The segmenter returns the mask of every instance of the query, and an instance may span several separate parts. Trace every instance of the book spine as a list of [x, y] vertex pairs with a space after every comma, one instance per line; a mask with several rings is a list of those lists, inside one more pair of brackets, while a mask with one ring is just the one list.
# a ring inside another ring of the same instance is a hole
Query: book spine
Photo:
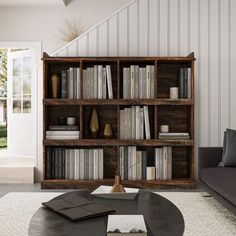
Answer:
[[120, 147], [120, 175], [122, 180], [124, 180], [124, 147]]
[[89, 66], [87, 69], [87, 88], [86, 86], [87, 93], [86, 91], [87, 95], [87, 99], [91, 99], [91, 69]]
[[137, 179], [137, 174], [136, 176], [137, 170], [137, 155], [136, 146], [132, 146], [132, 170], [133, 168], [132, 173], [132, 179], [135, 180]]
[[136, 100], [139, 96], [139, 66], [135, 66], [134, 69], [135, 73], [134, 74], [134, 80], [135, 86], [134, 97]]
[[167, 164], [167, 177], [170, 181], [172, 178], [172, 147], [169, 146], [167, 149], [167, 154], [168, 152], [167, 159], [168, 157]]
[[74, 81], [73, 76], [73, 68], [69, 68], [69, 89], [70, 87], [69, 94], [69, 99], [73, 99], [74, 98], [73, 95], [73, 87], [74, 89], [73, 83], [73, 79]]
[[76, 94], [77, 92], [77, 97], [75, 98], [80, 99], [81, 97], [80, 91], [81, 83], [80, 72], [80, 68], [76, 68], [77, 72], [76, 71], [77, 77], [77, 90]]
[[76, 99], [77, 97], [77, 68], [72, 68], [73, 70], [73, 98]]
[[140, 111], [140, 107], [138, 106], [134, 107], [136, 108], [136, 112], [135, 116], [136, 114], [136, 118], [135, 127], [136, 125], [135, 130], [136, 128], [135, 136], [136, 134], [135, 138], [137, 139], [140, 139], [140, 130], [141, 124], [140, 119], [141, 121], [140, 115], [141, 117]]
[[97, 149], [94, 150], [94, 154], [93, 158], [94, 166], [93, 165], [94, 169], [93, 178], [94, 180], [98, 180], [99, 178], [99, 150]]
[[160, 152], [159, 150], [160, 154], [160, 156], [159, 161], [160, 159], [159, 173], [160, 173], [159, 176], [160, 178], [158, 179], [163, 180], [163, 159], [164, 161], [163, 154], [163, 148], [160, 148]]
[[113, 93], [112, 82], [111, 71], [111, 67], [110, 65], [106, 65], [107, 78], [108, 90], [108, 97], [109, 99], [113, 99]]
[[49, 131], [78, 131], [78, 126], [49, 126]]
[[93, 178], [93, 150], [91, 149], [89, 149], [89, 178], [87, 179], [92, 180]]
[[146, 72], [146, 68], [143, 68], [142, 71], [142, 77], [143, 87], [143, 91], [142, 95], [143, 99], [146, 99], [147, 98], [146, 93], [147, 88], [145, 87], [147, 87]]
[[127, 99], [127, 69], [129, 68], [123, 68], [123, 99]]
[[124, 110], [120, 110], [120, 139], [124, 139], [125, 134], [124, 136], [125, 129], [124, 126], [125, 121], [124, 118], [125, 120], [125, 115]]
[[61, 179], [62, 177], [62, 154], [61, 150], [63, 149], [59, 148], [58, 149], [58, 178]]
[[160, 167], [161, 169], [160, 164], [160, 157], [161, 159], [160, 152], [160, 148], [155, 148], [155, 160], [156, 174], [156, 179], [159, 180], [161, 179], [160, 174]]
[[74, 179], [79, 179], [80, 174], [79, 173], [80, 168], [79, 170], [80, 158], [80, 154], [79, 149], [76, 149], [75, 152], [75, 162], [74, 167], [75, 167], [74, 171], [75, 175], [74, 173]]
[[150, 98], [154, 99], [154, 83], [155, 77], [154, 79], [155, 75], [155, 69], [154, 65], [151, 65], [150, 68]]
[[150, 139], [151, 138], [150, 135], [150, 128], [149, 117], [148, 106], [144, 106], [144, 120], [145, 126], [144, 124], [145, 128], [145, 133], [146, 139]]
[[124, 108], [124, 117], [125, 115], [124, 124], [124, 139], [128, 139], [128, 108]]
[[62, 179], [65, 179], [65, 171], [66, 167], [65, 164], [65, 150], [66, 149], [62, 148]]
[[128, 147], [124, 147], [124, 180], [128, 180]]
[[103, 72], [102, 87], [103, 85], [102, 90], [102, 98], [105, 99], [107, 98], [107, 81], [106, 68], [103, 68]]
[[103, 149], [99, 149], [99, 164], [98, 162], [99, 168], [98, 175], [100, 180], [104, 178], [104, 153]]
[[130, 146], [128, 146], [128, 180], [132, 180], [132, 174], [133, 176], [132, 171], [133, 171], [132, 168], [132, 147]]
[[84, 157], [85, 163], [85, 179], [88, 180], [89, 178], [89, 150], [87, 149], [86, 148], [84, 152], [85, 154], [85, 159]]
[[143, 99], [143, 76], [142, 72], [143, 68], [139, 68], [139, 90], [138, 88], [139, 91], [138, 98]]
[[135, 87], [135, 67], [136, 66], [132, 65], [130, 67], [130, 99], [134, 99]]
[[192, 86], [192, 75], [191, 68], [188, 68], [187, 70], [188, 78], [188, 82], [187, 80], [188, 85], [188, 89], [187, 98], [190, 99], [192, 98], [192, 88], [191, 90]]
[[141, 151], [137, 151], [136, 154], [137, 161], [136, 164], [137, 162], [136, 167], [136, 180], [141, 180], [142, 178], [142, 160], [141, 162], [142, 158], [142, 153]]
[[51, 179], [51, 148], [47, 148], [46, 151], [46, 179]]
[[67, 91], [68, 93], [67, 86], [67, 71], [65, 70], [64, 69], [61, 73], [61, 97], [62, 99], [66, 99], [68, 98], [68, 94]]
[[84, 180], [85, 178], [85, 162], [84, 149], [80, 149], [80, 162], [79, 166], [80, 168], [79, 175], [81, 180]]
[[131, 138], [134, 139], [136, 138], [136, 108], [137, 107], [133, 106], [131, 108]]
[[96, 65], [94, 65], [94, 93], [93, 91], [94, 95], [94, 99], [98, 99], [98, 66]]
[[143, 108], [140, 108], [140, 139], [144, 139], [144, 112]]
[[98, 65], [98, 99], [102, 99], [103, 97], [103, 69], [102, 65]]
[[150, 76], [151, 70], [150, 72], [151, 68], [150, 70], [150, 65], [147, 65], [146, 68], [146, 98], [149, 99], [150, 99], [150, 87], [151, 85]]
[[83, 99], [87, 99], [87, 70], [84, 69], [83, 72]]
[[147, 179], [147, 152], [146, 151], [142, 151], [142, 179]]
[[126, 90], [127, 94], [127, 99], [130, 99], [131, 97], [131, 73], [130, 68], [127, 68], [127, 84], [126, 82], [127, 86]]
[[69, 166], [68, 168], [69, 164], [69, 151], [67, 148], [65, 151], [65, 179], [69, 179]]
[[163, 148], [163, 179], [166, 180], [168, 179], [167, 172], [168, 170], [167, 169], [168, 155], [167, 148], [165, 145]]
[[129, 107], [128, 110], [128, 123], [127, 121], [128, 125], [128, 135], [127, 133], [128, 139], [132, 139], [132, 123], [131, 125], [132, 119], [132, 111]]
[[90, 69], [90, 98], [93, 99], [94, 99], [94, 69], [92, 66]]

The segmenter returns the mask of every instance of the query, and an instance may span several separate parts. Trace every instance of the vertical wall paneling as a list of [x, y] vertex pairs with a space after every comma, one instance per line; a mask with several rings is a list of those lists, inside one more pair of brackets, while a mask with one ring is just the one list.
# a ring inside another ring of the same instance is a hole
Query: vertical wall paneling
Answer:
[[179, 34], [180, 32], [178, 30], [178, 19], [179, 15], [178, 6], [178, 1], [180, 0], [171, 0], [170, 3], [170, 20], [169, 18], [170, 24], [170, 51], [172, 55], [178, 55], [179, 51]]
[[209, 54], [208, 52], [209, 48], [208, 41], [208, 0], [200, 0], [200, 33], [199, 31], [200, 37], [200, 42], [199, 47], [200, 53], [199, 57], [200, 61], [198, 62], [200, 63], [199, 70], [200, 68], [199, 75], [199, 80], [200, 86], [199, 90], [200, 94], [199, 95], [200, 107], [201, 113], [199, 114], [200, 116], [200, 124], [201, 130], [200, 137], [200, 141], [199, 145], [201, 146], [205, 145], [209, 146], [209, 132], [208, 134], [209, 126], [209, 114], [208, 99], [207, 101], [208, 95], [208, 86], [209, 82], [208, 77], [209, 76], [208, 71], [209, 67], [208, 66], [208, 58]]
[[117, 33], [117, 24], [118, 20], [117, 15], [115, 15], [109, 19], [109, 39], [108, 37], [109, 41], [109, 56], [117, 56], [118, 52], [117, 42], [118, 38]]
[[230, 34], [229, 47], [230, 56], [229, 60], [230, 60], [229, 64], [230, 78], [230, 96], [231, 94], [230, 101], [230, 106], [229, 108], [231, 112], [230, 126], [235, 129], [236, 129], [236, 44], [236, 17], [236, 13], [235, 15], [236, 9], [236, 1], [234, 0], [229, 0], [229, 10], [230, 8], [229, 17], [230, 17], [229, 22], [229, 30]]
[[218, 31], [219, 29], [218, 24], [219, 14], [218, 5], [218, 1], [213, 0], [209, 0], [209, 36], [208, 44], [209, 46], [209, 55], [208, 60], [209, 66], [208, 75], [209, 75], [208, 79], [209, 83], [208, 92], [209, 120], [209, 135], [210, 139], [209, 146], [217, 146], [219, 142], [219, 131], [218, 127], [219, 123], [219, 119], [217, 114], [219, 114], [219, 105], [218, 94], [219, 88], [218, 90], [219, 82], [218, 77], [219, 75], [218, 70], [219, 66], [219, 62], [218, 57], [219, 59], [218, 35], [219, 37]]
[[189, 2], [189, 0], [180, 0], [180, 10], [179, 14], [180, 18], [180, 24], [179, 29], [180, 29], [179, 33], [180, 39], [180, 55], [184, 55], [188, 54], [188, 31], [189, 17], [188, 19], [189, 14], [188, 10], [189, 10], [188, 6]]
[[148, 47], [149, 55], [151, 56], [158, 55], [158, 52], [157, 45], [159, 42], [159, 32], [158, 28], [159, 22], [159, 11], [158, 4], [159, 0], [150, 0], [149, 5], [149, 37], [149, 49]]
[[160, 49], [159, 54], [162, 56], [167, 56], [168, 52], [168, 13], [168, 4], [169, 0], [160, 0], [160, 35]]
[[[232, 128], [236, 129], [236, 69], [236, 0], [137, 0], [131, 2], [126, 6], [95, 26], [66, 46], [54, 53], [53, 56], [146, 56], [187, 55], [193, 50], [197, 59], [195, 63], [195, 131], [196, 146], [215, 146], [222, 145], [223, 136], [225, 128]], [[40, 136], [42, 129], [42, 104], [41, 102], [42, 96], [39, 91], [38, 100], [38, 124], [39, 130], [38, 153], [39, 157], [38, 162], [38, 168], [41, 168], [42, 145], [41, 144], [42, 136]], [[38, 67], [37, 72], [38, 79], [42, 77], [42, 68]], [[196, 159], [197, 157], [197, 147], [196, 149]]]
[[128, 48], [128, 36], [127, 38], [128, 32], [128, 11], [126, 8], [119, 13], [118, 22], [119, 20], [118, 26], [119, 26], [118, 30], [118, 34], [119, 52], [119, 56], [127, 56]]
[[140, 56], [148, 56], [149, 40], [149, 2], [150, 0], [145, 1], [139, 0], [138, 3], [138, 31], [139, 35], [138, 38], [139, 38], [138, 42], [139, 52]]
[[108, 41], [107, 33], [108, 29], [108, 22], [104, 22], [97, 28], [99, 28], [98, 33], [99, 37], [98, 35], [98, 56], [107, 56], [108, 54], [108, 47], [107, 49]]
[[137, 19], [138, 5], [137, 1], [135, 2], [129, 6], [129, 21], [128, 19], [129, 27], [128, 25], [129, 31], [129, 56], [137, 56], [138, 54], [138, 32], [137, 28], [138, 24], [137, 25], [138, 20]]
[[98, 40], [97, 37], [98, 39], [98, 34], [97, 27], [96, 27], [91, 31], [89, 32], [88, 37], [88, 55], [91, 56], [97, 56], [98, 54], [97, 50], [98, 46], [97, 44]]

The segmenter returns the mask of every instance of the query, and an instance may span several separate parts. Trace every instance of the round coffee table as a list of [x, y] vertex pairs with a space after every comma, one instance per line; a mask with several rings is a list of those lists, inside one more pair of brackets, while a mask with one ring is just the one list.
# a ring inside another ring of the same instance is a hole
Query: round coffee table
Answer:
[[[76, 196], [83, 197], [117, 210], [114, 214], [141, 214], [144, 216], [148, 232], [148, 236], [154, 236], [158, 235], [163, 236], [178, 236], [183, 235], [184, 229], [184, 220], [182, 215], [178, 208], [173, 203], [161, 196], [147, 191], [140, 191], [135, 200], [123, 200], [105, 199], [93, 196], [89, 193], [92, 191], [85, 190], [80, 191], [70, 192], [56, 197], [56, 199], [67, 196]], [[41, 207], [32, 217], [29, 228], [29, 236], [66, 236], [64, 235], [72, 236], [106, 236], [107, 220], [108, 216], [93, 218], [88, 220], [73, 222], [62, 216], [58, 215], [44, 207]]]

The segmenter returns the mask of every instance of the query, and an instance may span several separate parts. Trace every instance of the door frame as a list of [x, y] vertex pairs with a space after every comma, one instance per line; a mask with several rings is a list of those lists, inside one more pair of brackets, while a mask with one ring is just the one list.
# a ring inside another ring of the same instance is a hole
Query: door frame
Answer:
[[[37, 66], [41, 61], [42, 49], [42, 42], [0, 42], [0, 48], [4, 49], [11, 48], [27, 48], [31, 49], [35, 51], [35, 62], [34, 79], [36, 80], [37, 78], [36, 70]], [[35, 109], [35, 128], [34, 126], [36, 137], [35, 143], [34, 158], [34, 163], [36, 168], [37, 168], [38, 158], [38, 117], [38, 92], [37, 85], [38, 87], [38, 82], [39, 81], [35, 81], [35, 87], [33, 93], [34, 91], [35, 97], [34, 103]]]

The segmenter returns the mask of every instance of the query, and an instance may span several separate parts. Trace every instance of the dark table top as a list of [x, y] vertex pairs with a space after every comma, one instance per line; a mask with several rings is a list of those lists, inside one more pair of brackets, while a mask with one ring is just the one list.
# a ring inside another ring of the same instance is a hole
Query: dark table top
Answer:
[[[184, 229], [184, 220], [182, 215], [178, 208], [171, 202], [162, 196], [146, 191], [140, 191], [135, 200], [123, 200], [105, 199], [93, 196], [89, 193], [92, 191], [82, 190], [63, 194], [55, 198], [58, 199], [67, 196], [80, 196], [117, 210], [114, 214], [142, 214], [144, 217], [148, 231], [148, 236], [178, 236], [183, 235]], [[73, 222], [66, 218], [53, 212], [42, 206], [32, 217], [29, 228], [29, 236], [66, 236], [64, 235], [73, 236], [106, 236], [107, 220], [108, 216], [99, 217], [77, 222]]]

